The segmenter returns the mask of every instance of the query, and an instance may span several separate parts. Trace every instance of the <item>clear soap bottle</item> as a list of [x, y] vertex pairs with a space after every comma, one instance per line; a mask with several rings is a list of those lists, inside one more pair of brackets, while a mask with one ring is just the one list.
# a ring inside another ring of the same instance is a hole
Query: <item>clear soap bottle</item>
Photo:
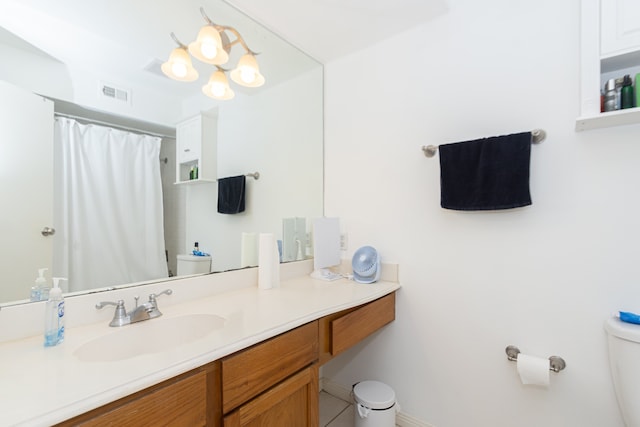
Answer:
[[40, 301], [47, 300], [49, 295], [49, 288], [47, 285], [46, 280], [43, 273], [49, 269], [47, 267], [38, 269], [39, 274], [35, 281], [35, 285], [31, 287], [30, 298], [31, 301]]
[[59, 287], [59, 280], [67, 280], [62, 278], [53, 278], [53, 287], [49, 292], [49, 298], [46, 304], [45, 313], [44, 347], [48, 347], [58, 345], [64, 341], [65, 325], [64, 327], [65, 305], [64, 299], [62, 295], [62, 291]]

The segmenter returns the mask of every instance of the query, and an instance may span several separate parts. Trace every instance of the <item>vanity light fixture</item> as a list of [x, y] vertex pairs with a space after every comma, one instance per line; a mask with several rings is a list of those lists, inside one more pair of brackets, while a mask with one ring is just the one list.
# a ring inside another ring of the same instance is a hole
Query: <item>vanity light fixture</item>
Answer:
[[[171, 36], [178, 45], [172, 52], [168, 61], [163, 64], [161, 68], [164, 74], [175, 80], [189, 82], [198, 79], [198, 73], [192, 65], [191, 56], [207, 64], [215, 65], [217, 70], [212, 73], [207, 84], [202, 87], [202, 92], [209, 97], [220, 100], [226, 100], [234, 98], [234, 93], [229, 84], [226, 73], [230, 71], [231, 80], [242, 86], [253, 88], [262, 86], [265, 82], [264, 76], [260, 73], [256, 57], [257, 53], [251, 50], [237, 30], [232, 27], [214, 24], [201, 6], [200, 11], [206, 23], [198, 33], [197, 39], [188, 45], [181, 43], [172, 31]], [[239, 43], [245, 52], [238, 62], [236, 68], [231, 71], [220, 66], [228, 62], [231, 48]], [[236, 38], [231, 42], [228, 33], [232, 34]]]

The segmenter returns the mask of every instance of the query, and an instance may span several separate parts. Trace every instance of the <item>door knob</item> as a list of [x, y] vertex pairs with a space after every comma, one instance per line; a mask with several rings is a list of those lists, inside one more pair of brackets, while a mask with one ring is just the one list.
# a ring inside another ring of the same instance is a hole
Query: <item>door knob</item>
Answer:
[[55, 234], [55, 229], [50, 227], [44, 227], [42, 231], [41, 232], [43, 236], [51, 236]]

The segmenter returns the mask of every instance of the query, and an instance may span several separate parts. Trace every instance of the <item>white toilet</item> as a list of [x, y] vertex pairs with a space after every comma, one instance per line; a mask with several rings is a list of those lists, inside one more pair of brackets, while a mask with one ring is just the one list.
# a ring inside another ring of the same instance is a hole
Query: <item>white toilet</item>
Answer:
[[198, 256], [188, 254], [184, 255], [177, 255], [177, 276], [180, 276], [209, 273], [211, 270], [211, 256]]
[[611, 373], [619, 406], [625, 423], [627, 427], [640, 427], [640, 405], [638, 405], [638, 396], [640, 392], [640, 326], [623, 322], [617, 318], [612, 317], [605, 322], [605, 327], [608, 337], [609, 356]]

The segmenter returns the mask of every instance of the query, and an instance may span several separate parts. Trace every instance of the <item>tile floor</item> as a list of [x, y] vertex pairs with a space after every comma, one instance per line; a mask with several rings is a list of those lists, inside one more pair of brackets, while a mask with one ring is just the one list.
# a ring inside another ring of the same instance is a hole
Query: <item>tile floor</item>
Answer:
[[324, 391], [320, 391], [320, 427], [354, 427], [354, 408], [352, 404], [334, 396]]

